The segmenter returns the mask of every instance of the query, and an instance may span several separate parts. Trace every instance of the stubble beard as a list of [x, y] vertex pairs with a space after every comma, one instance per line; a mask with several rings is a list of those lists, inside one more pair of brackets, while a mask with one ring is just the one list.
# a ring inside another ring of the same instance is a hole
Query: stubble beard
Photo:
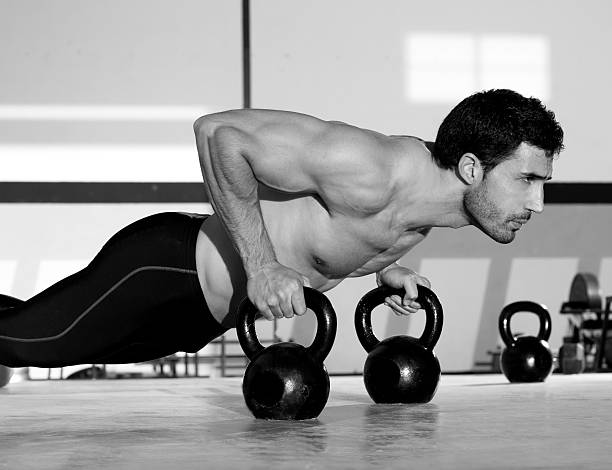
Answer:
[[470, 220], [470, 223], [478, 228], [484, 233], [497, 242], [503, 244], [508, 244], [514, 240], [516, 233], [507, 226], [509, 222], [494, 205], [487, 196], [485, 190], [481, 189], [468, 192], [464, 196], [463, 202], [464, 210]]

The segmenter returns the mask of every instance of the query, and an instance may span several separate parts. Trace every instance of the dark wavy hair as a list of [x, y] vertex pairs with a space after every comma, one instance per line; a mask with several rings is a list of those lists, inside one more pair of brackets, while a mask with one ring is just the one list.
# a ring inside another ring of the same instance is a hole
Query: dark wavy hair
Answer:
[[507, 158], [520, 144], [524, 142], [540, 148], [551, 158], [563, 149], [563, 131], [556, 119], [554, 113], [546, 108], [538, 98], [527, 98], [511, 90], [505, 89], [493, 89], [473, 94], [462, 101], [448, 114], [439, 127], [434, 146], [433, 158], [440, 167], [448, 169], [456, 167], [461, 156], [471, 152], [479, 158], [486, 172]]

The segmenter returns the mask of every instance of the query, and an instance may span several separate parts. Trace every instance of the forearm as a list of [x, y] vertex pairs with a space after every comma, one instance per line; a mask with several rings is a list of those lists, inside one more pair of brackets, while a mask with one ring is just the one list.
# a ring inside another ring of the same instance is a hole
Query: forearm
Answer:
[[258, 196], [258, 183], [248, 162], [244, 155], [244, 136], [239, 130], [229, 127], [218, 127], [201, 119], [194, 126], [197, 146], [205, 187], [214, 210], [224, 226], [242, 260], [248, 278], [264, 266], [277, 260], [262, 217]]

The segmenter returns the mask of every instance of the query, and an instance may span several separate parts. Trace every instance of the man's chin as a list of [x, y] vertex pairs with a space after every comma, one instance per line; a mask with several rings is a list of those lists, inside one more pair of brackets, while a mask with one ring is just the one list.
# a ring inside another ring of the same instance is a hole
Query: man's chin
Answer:
[[501, 232], [494, 232], [484, 231], [488, 236], [498, 243], [503, 244], [509, 244], [514, 240], [516, 236], [516, 232], [511, 230]]
[[514, 239], [515, 238], [515, 234], [514, 233], [509, 237], [508, 237], [501, 239], [500, 238], [496, 239], [497, 242], [501, 244], [510, 244]]

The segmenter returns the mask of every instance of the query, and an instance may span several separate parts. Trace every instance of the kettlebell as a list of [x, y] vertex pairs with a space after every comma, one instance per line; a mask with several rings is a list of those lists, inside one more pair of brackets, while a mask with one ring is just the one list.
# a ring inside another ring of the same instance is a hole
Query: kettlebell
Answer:
[[[550, 313], [544, 305], [529, 301], [517, 301], [509, 304], [503, 308], [499, 318], [499, 331], [506, 348], [502, 351], [500, 364], [502, 371], [510, 382], [544, 382], [553, 369], [553, 357], [548, 342], [551, 332], [551, 320]], [[518, 312], [533, 312], [540, 318], [540, 326], [538, 336], [525, 336], [515, 337], [511, 331], [510, 322], [512, 316]]]
[[258, 340], [255, 328], [255, 317], [258, 310], [246, 297], [238, 307], [236, 326], [239, 342], [244, 352], [250, 360], [244, 375], [242, 387], [245, 403], [256, 419], [299, 420], [317, 418], [327, 403], [330, 387], [329, 377], [323, 362], [330, 351], [334, 341], [337, 327], [336, 315], [331, 303], [325, 295], [311, 288], [304, 287], [306, 306], [315, 313], [318, 325], [314, 340], [309, 347], [289, 342], [276, 343], [264, 348]]
[[425, 403], [430, 401], [436, 392], [440, 378], [441, 368], [433, 349], [441, 334], [443, 323], [443, 310], [438, 298], [431, 290], [418, 284], [418, 301], [426, 312], [426, 321], [423, 333], [419, 339], [405, 335], [392, 336], [381, 341], [377, 339], [372, 330], [371, 315], [373, 309], [384, 302], [385, 298], [394, 295], [404, 296], [404, 290], [383, 286], [374, 289], [364, 295], [357, 305], [355, 315], [355, 327], [359, 341], [368, 354], [364, 367], [363, 376], [366, 390], [375, 403]]

